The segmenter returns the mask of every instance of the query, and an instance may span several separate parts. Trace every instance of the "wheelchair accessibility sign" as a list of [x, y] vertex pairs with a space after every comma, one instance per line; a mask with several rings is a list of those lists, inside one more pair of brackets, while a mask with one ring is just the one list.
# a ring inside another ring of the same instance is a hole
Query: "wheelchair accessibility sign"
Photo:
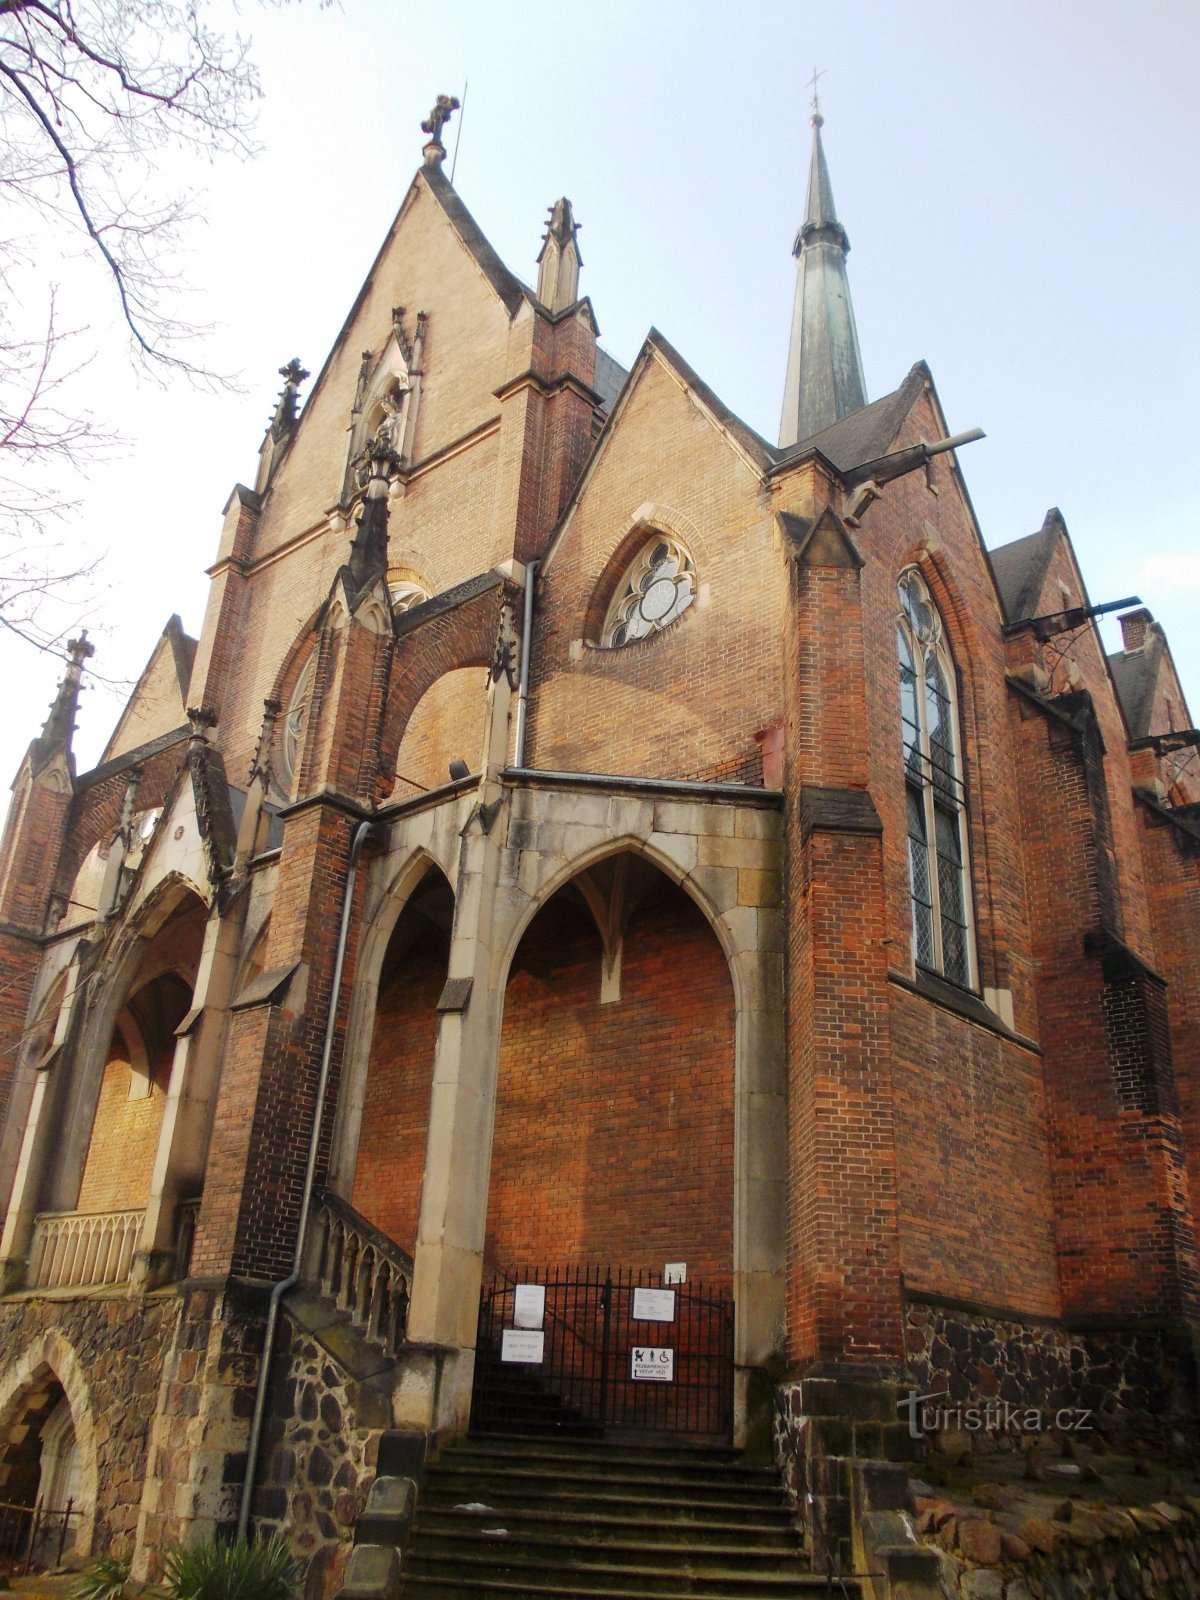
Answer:
[[631, 1355], [631, 1380], [636, 1381], [661, 1382], [672, 1382], [674, 1377], [674, 1350], [670, 1348], [657, 1347], [633, 1347]]

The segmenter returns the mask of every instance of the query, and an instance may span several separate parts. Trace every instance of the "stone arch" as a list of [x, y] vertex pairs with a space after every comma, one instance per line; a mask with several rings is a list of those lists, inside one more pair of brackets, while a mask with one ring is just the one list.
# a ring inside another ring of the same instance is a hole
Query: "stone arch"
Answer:
[[721, 908], [723, 896], [704, 868], [686, 867], [669, 849], [650, 840], [644, 833], [626, 832], [599, 841], [555, 866], [526, 899], [517, 917], [506, 931], [504, 944], [498, 945], [492, 980], [498, 985], [504, 982], [514, 954], [530, 923], [549, 899], [577, 876], [618, 853], [627, 852], [642, 856], [694, 900], [718, 940], [730, 969], [736, 1001], [740, 1008], [745, 1002], [747, 979], [744, 969], [744, 950], [733, 922]]
[[40, 1466], [29, 1446], [35, 1437], [39, 1448], [41, 1428], [49, 1421], [61, 1396], [69, 1406], [78, 1458], [79, 1506], [82, 1516], [72, 1519], [74, 1554], [87, 1557], [93, 1546], [99, 1477], [94, 1417], [83, 1367], [70, 1341], [57, 1329], [50, 1329], [34, 1339], [0, 1376], [0, 1499], [10, 1500], [24, 1490], [19, 1486], [21, 1473], [26, 1474], [32, 1494], [38, 1489], [30, 1471]]
[[620, 932], [621, 961], [604, 962], [602, 940], [575, 875], [538, 904], [511, 956], [502, 1004], [489, 1182], [485, 1267], [514, 1268], [522, 1262], [569, 1261], [640, 1268], [687, 1259], [691, 1276], [732, 1286], [734, 1267], [734, 1161], [736, 1106], [736, 1009], [730, 965], [705, 911], [674, 874], [665, 873], [645, 853], [616, 849], [594, 867], [593, 900], [608, 899], [611, 946]]
[[[757, 810], [734, 851], [725, 820], [729, 807], [717, 803], [678, 806], [677, 832], [655, 825], [657, 808], [642, 796], [614, 797], [603, 825], [592, 829], [595, 838], [567, 856], [534, 853], [530, 871], [522, 870], [521, 888], [505, 898], [510, 914], [495, 927], [495, 951], [489, 971], [489, 991], [499, 997], [494, 1025], [497, 1044], [504, 1025], [503, 1002], [513, 955], [541, 907], [580, 872], [623, 850], [636, 853], [655, 866], [695, 903], [721, 949], [730, 975], [734, 1002], [734, 1075], [733, 1276], [736, 1310], [735, 1339], [739, 1368], [755, 1367], [783, 1347], [786, 1171], [786, 1099], [784, 1091], [784, 928], [776, 897], [767, 890], [762, 904], [739, 904], [738, 871], [734, 866], [701, 862], [701, 841], [713, 863], [721, 861], [724, 845], [763, 882], [779, 869], [777, 829]], [[578, 795], [541, 796], [545, 822], [578, 823]]]
[[391, 797], [392, 802], [413, 798], [450, 782], [449, 762], [462, 759], [473, 772], [479, 769], [479, 754], [483, 744], [487, 705], [487, 661], [478, 658], [451, 668], [431, 683], [411, 709], [396, 757], [396, 774]]
[[[485, 576], [471, 594], [473, 582], [449, 593], [463, 597], [443, 610], [431, 603], [396, 618], [397, 646], [385, 710], [380, 759], [395, 771], [400, 745], [418, 702], [439, 679], [455, 669], [487, 665], [492, 659], [500, 620], [503, 580], [498, 574]], [[483, 719], [480, 715], [480, 743], [483, 735]]]
[[[51, 1210], [75, 1210], [92, 1140], [101, 1091], [119, 1018], [134, 995], [161, 978], [174, 973], [190, 990], [194, 985], [208, 912], [207, 899], [195, 884], [174, 872], [158, 883], [117, 934], [107, 957], [90, 979], [89, 987], [95, 997], [88, 1006], [75, 1055], [75, 1067], [68, 1081], [69, 1107], [63, 1106], [64, 1135], [57, 1150], [51, 1177]], [[177, 950], [167, 935], [170, 922], [176, 917], [195, 918], [195, 926], [187, 929]], [[163, 1070], [169, 1074], [169, 1060]]]
[[368, 896], [367, 926], [356, 962], [356, 975], [334, 1132], [329, 1185], [407, 1250], [414, 1244], [436, 1038], [437, 1004], [446, 979], [454, 900], [449, 873], [428, 848], [417, 846], [395, 870], [382, 894]]

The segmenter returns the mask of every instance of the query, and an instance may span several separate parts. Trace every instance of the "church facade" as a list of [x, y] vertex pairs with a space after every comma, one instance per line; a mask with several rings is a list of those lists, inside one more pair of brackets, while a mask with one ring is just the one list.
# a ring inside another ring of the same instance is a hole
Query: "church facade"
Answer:
[[[1200, 1086], [1200, 745], [1161, 629], [1140, 606], [1123, 614], [1124, 649], [1106, 656], [1069, 533], [1057, 510], [1029, 537], [986, 551], [928, 368], [868, 404], [817, 117], [779, 445], [755, 435], [655, 330], [627, 373], [599, 347], [568, 201], [553, 206], [531, 290], [499, 260], [443, 173], [442, 116], [344, 329], [315, 381], [291, 362], [254, 482], [230, 494], [199, 639], [171, 619], [97, 767], [77, 772], [70, 735], [90, 645], [77, 640], [53, 710], [18, 771], [0, 856], [0, 1207], [0, 1500], [72, 1499], [76, 1550], [126, 1549], [150, 1573], [167, 1547], [219, 1527], [281, 1527], [335, 1577], [389, 1432], [445, 1440], [466, 1431], [497, 1353], [480, 1345], [481, 1308], [570, 1269], [728, 1305], [718, 1430], [743, 1441], [767, 1418], [786, 1481], [811, 1506], [844, 1498], [830, 1459], [906, 1454], [908, 1388], [1090, 1411], [1105, 1429], [1195, 1427]], [[661, 1346], [645, 1320], [621, 1337]]]

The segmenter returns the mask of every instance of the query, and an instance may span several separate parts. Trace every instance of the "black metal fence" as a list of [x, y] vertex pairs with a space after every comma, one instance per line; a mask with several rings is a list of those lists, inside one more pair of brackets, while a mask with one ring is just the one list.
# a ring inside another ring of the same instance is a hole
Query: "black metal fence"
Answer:
[[40, 1501], [34, 1506], [0, 1502], [0, 1559], [7, 1566], [28, 1574], [34, 1566], [48, 1568], [60, 1566], [71, 1531], [71, 1519], [82, 1517], [82, 1510], [75, 1510], [73, 1500], [69, 1500], [65, 1508], [46, 1508]]
[[[732, 1435], [734, 1305], [729, 1291], [694, 1282], [665, 1287], [659, 1272], [568, 1265], [500, 1273], [484, 1284], [481, 1300], [471, 1425], [477, 1430], [573, 1434], [621, 1433], [681, 1436], [694, 1442], [729, 1441]], [[529, 1327], [529, 1288], [545, 1290], [540, 1329]]]

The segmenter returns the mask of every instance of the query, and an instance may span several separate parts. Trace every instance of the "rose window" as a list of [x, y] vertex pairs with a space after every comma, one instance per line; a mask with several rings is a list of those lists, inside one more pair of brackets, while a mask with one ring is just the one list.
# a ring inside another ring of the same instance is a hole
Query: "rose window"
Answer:
[[696, 587], [695, 570], [689, 554], [674, 540], [657, 534], [642, 549], [619, 586], [604, 626], [601, 643], [610, 648], [618, 648], [662, 631], [677, 619], [694, 600]]

